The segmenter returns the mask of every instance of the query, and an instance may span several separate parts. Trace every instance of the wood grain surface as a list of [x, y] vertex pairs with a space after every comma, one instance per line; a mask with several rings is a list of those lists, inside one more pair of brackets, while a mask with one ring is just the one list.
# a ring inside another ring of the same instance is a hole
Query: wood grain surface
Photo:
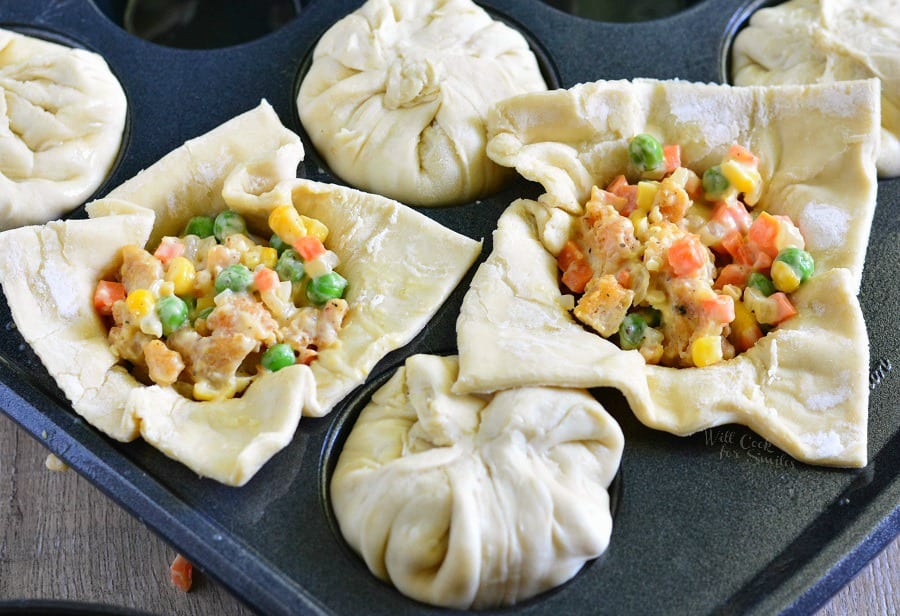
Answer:
[[[74, 471], [53, 472], [44, 465], [49, 451], [0, 412], [0, 601], [14, 599], [46, 599], [97, 603], [135, 609], [158, 616], [248, 616], [254, 613], [213, 580], [197, 572], [191, 592], [183, 593], [170, 583], [168, 568], [177, 552]], [[900, 608], [900, 538], [897, 539], [819, 611], [817, 616], [894, 616]]]

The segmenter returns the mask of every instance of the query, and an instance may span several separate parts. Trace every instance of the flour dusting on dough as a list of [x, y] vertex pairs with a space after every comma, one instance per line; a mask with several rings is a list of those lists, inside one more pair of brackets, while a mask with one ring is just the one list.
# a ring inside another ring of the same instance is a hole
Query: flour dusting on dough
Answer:
[[43, 280], [45, 281], [47, 290], [58, 308], [60, 316], [67, 319], [76, 317], [79, 313], [77, 292], [69, 282], [69, 276], [64, 272], [59, 270], [53, 260], [48, 260], [45, 264], [43, 270], [44, 275]]
[[845, 211], [833, 205], [815, 202], [810, 202], [799, 215], [798, 225], [806, 240], [808, 246], [814, 249], [825, 250], [837, 248], [843, 244], [850, 225], [850, 215]]
[[823, 391], [814, 393], [806, 398], [805, 405], [810, 411], [817, 412], [822, 412], [835, 407], [847, 400], [850, 391], [849, 384], [851, 380], [850, 375], [844, 371], [839, 378], [839, 386], [829, 391]]
[[810, 446], [815, 449], [818, 454], [823, 457], [837, 457], [843, 452], [845, 448], [841, 440], [840, 435], [833, 430], [806, 434], [803, 440]]

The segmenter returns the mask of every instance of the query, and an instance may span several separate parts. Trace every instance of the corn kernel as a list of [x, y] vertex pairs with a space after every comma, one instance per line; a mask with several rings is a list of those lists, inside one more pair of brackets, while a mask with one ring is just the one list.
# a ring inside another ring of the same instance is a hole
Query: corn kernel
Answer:
[[776, 260], [772, 265], [771, 270], [771, 275], [772, 281], [776, 289], [786, 293], [792, 293], [801, 285], [801, 277], [791, 266], [784, 262]]
[[659, 188], [659, 184], [657, 182], [647, 181], [639, 181], [637, 187], [637, 205], [638, 209], [644, 212], [649, 212], [653, 205], [654, 200]]
[[801, 249], [805, 249], [805, 241], [799, 229], [789, 218], [782, 217], [778, 226], [778, 232], [775, 239], [775, 247], [779, 252], [784, 249], [790, 247], [795, 247]]
[[215, 306], [214, 299], [214, 295], [205, 295], [198, 298], [196, 304], [196, 312], [198, 313], [204, 310]]
[[136, 318], [140, 319], [147, 315], [152, 311], [155, 304], [155, 299], [152, 293], [147, 289], [135, 289], [128, 294], [126, 298], [126, 306], [130, 313]]
[[756, 320], [753, 314], [745, 304], [739, 300], [734, 303], [735, 315], [735, 319], [732, 321], [731, 326], [732, 331], [743, 331], [752, 327], [757, 324]]
[[305, 236], [307, 232], [300, 215], [292, 205], [282, 205], [277, 207], [269, 214], [268, 223], [273, 232], [287, 244], [291, 245], [299, 238]]
[[192, 293], [196, 276], [196, 271], [194, 265], [189, 259], [179, 256], [170, 260], [165, 275], [165, 280], [172, 283], [174, 286], [173, 290], [175, 295], [187, 295]]
[[753, 314], [757, 322], [761, 324], [775, 324], [777, 321], [777, 305], [757, 289], [752, 287], [748, 287], [744, 289], [743, 303]]
[[278, 253], [275, 248], [267, 247], [260, 247], [260, 263], [265, 266], [271, 269], [274, 269], [278, 260]]
[[721, 340], [721, 336], [703, 336], [695, 340], [691, 345], [691, 357], [695, 366], [700, 367], [705, 367], [720, 362], [723, 358], [723, 354]]
[[734, 188], [745, 195], [745, 201], [750, 205], [754, 205], [758, 199], [758, 193], [761, 186], [761, 176], [757, 170], [732, 160], [727, 160], [720, 165], [721, 172]]
[[261, 259], [260, 246], [255, 246], [245, 251], [240, 254], [240, 262], [252, 271], [261, 263]]
[[649, 227], [647, 220], [647, 214], [639, 209], [635, 209], [629, 216], [635, 231], [635, 235], [640, 239], [645, 237]]
[[316, 219], [308, 217], [304, 215], [300, 215], [300, 219], [306, 231], [306, 235], [312, 235], [324, 243], [328, 235], [329, 231], [328, 227], [323, 223]]

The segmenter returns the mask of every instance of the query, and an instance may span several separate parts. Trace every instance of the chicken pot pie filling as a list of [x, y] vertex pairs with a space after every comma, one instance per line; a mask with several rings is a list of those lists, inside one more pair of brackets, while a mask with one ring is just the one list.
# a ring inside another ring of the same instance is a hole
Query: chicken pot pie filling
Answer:
[[[867, 461], [868, 339], [857, 295], [877, 189], [875, 162], [878, 144], [878, 81], [870, 80], [811, 86], [739, 87], [671, 81], [637, 80], [587, 83], [566, 90], [517, 96], [496, 105], [489, 120], [489, 155], [547, 189], [537, 200], [517, 200], [502, 214], [494, 235], [494, 251], [476, 272], [457, 321], [460, 367], [454, 393], [488, 392], [528, 385], [583, 387], [612, 386], [622, 391], [641, 423], [682, 436], [728, 422], [746, 425], [795, 458], [815, 464], [862, 467]], [[654, 178], [629, 172], [629, 145], [644, 133], [680, 147], [681, 165]], [[589, 315], [594, 301], [610, 315], [595, 321], [610, 340], [576, 318], [576, 301], [567, 282], [586, 291], [578, 301]], [[722, 180], [724, 175], [751, 210], [737, 208], [735, 199], [709, 199], [704, 193]], [[697, 199], [689, 198], [709, 168], [720, 171]]]
[[604, 190], [594, 186], [574, 234], [557, 256], [563, 286], [578, 296], [572, 314], [579, 321], [625, 350], [637, 349], [647, 363], [678, 367], [705, 366], [731, 358], [754, 345], [765, 332], [797, 314], [789, 295], [813, 274], [815, 266], [800, 230], [788, 216], [753, 211], [763, 191], [757, 156], [742, 146], [733, 143], [722, 162], [699, 173], [681, 165], [679, 144], [662, 145], [653, 135], [640, 134], [629, 140], [630, 178], [619, 174]]
[[507, 390], [491, 395], [457, 395], [450, 392], [458, 370], [457, 358], [414, 354], [372, 396], [354, 424], [341, 451], [330, 484], [331, 501], [341, 532], [350, 546], [360, 554], [372, 572], [412, 598], [435, 605], [460, 609], [496, 607], [521, 602], [575, 577], [584, 564], [607, 550], [612, 530], [612, 514], [608, 490], [621, 462], [624, 438], [618, 424], [587, 391], [533, 387]]
[[242, 215], [228, 209], [215, 216], [192, 216], [181, 237], [165, 236], [153, 253], [131, 244], [121, 249], [122, 264], [115, 280], [100, 280], [93, 301], [99, 314], [110, 319], [109, 344], [114, 353], [142, 374], [142, 381], [175, 387], [183, 396], [197, 400], [225, 399], [238, 395], [260, 374], [274, 372], [296, 363], [311, 364], [319, 350], [335, 345], [349, 306], [343, 296], [349, 282], [335, 270], [339, 263], [338, 255], [324, 247], [329, 229], [319, 221], [300, 214], [290, 203], [275, 208], [267, 219], [273, 232], [268, 240], [251, 234]]

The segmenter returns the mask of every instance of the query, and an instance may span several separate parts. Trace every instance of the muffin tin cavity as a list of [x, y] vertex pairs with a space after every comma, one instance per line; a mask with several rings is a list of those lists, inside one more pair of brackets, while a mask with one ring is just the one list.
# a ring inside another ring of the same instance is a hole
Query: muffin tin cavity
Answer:
[[581, 17], [606, 22], [634, 22], [647, 21], [665, 18], [679, 13], [695, 4], [700, 0], [636, 0], [626, 3], [616, 0], [542, 0], [547, 4], [567, 13]]
[[114, 23], [132, 35], [164, 46], [188, 49], [213, 49], [227, 47], [254, 40], [280, 28], [300, 14], [302, 7], [301, 0], [259, 0], [252, 2], [231, 0], [95, 0], [98, 9]]
[[720, 48], [719, 79], [722, 83], [733, 84], [732, 63], [733, 44], [738, 33], [747, 26], [751, 17], [757, 10], [773, 6], [780, 3], [776, 0], [750, 0], [738, 9], [728, 23], [722, 37], [722, 44]]
[[[736, 605], [750, 613], [807, 612], [824, 601], [900, 529], [896, 507], [900, 491], [900, 425], [896, 415], [900, 381], [882, 367], [900, 364], [900, 339], [896, 334], [871, 337], [871, 366], [880, 371], [870, 395], [869, 464], [864, 488], [854, 485], [856, 474], [808, 467], [787, 458], [747, 431], [724, 425], [684, 438], [644, 428], [617, 391], [592, 391], [623, 429], [626, 443], [619, 474], [608, 489], [614, 519], [610, 547], [566, 584], [501, 613], [554, 614], [666, 613], [676, 604], [685, 613], [711, 613]], [[436, 615], [446, 612], [413, 601], [373, 576], [340, 534], [329, 492], [338, 457], [363, 407], [413, 353], [455, 354], [457, 317], [476, 264], [420, 334], [377, 364], [366, 381], [323, 418], [302, 418], [293, 441], [240, 490], [203, 479], [144, 444], [121, 444], [104, 437], [74, 412], [12, 322], [5, 298], [0, 299], [0, 394], [4, 411], [33, 435], [51, 434], [48, 446], [114, 499], [259, 613], [289, 615], [303, 608], [319, 613], [388, 615], [411, 611]], [[306, 153], [298, 174], [311, 180], [342, 183], [311, 145], [296, 108], [298, 91], [318, 39], [339, 20], [361, 6], [364, 0], [197, 1], [194, 21], [151, 39], [147, 22], [126, 21], [127, 0], [0, 0], [0, 27], [100, 53], [123, 84], [129, 105], [123, 142], [110, 176], [92, 198], [102, 197], [174, 149], [267, 99], [286, 127], [302, 136]], [[777, 0], [683, 0], [612, 2], [621, 13], [601, 15], [590, 0], [478, 0], [479, 6], [524, 35], [551, 90], [604, 79], [671, 78], [702, 82], [729, 82], [731, 45], [754, 11]], [[900, 289], [889, 280], [900, 265], [895, 247], [900, 213], [900, 180], [879, 182], [878, 202], [860, 298], [870, 331], [895, 332]], [[484, 243], [482, 259], [490, 254], [498, 218], [516, 197], [538, 198], [542, 187], [518, 176], [503, 191], [471, 203], [415, 210], [460, 233]], [[255, 16], [203, 24], [196, 21], [210, 10], [221, 16], [234, 3], [257, 10]], [[660, 10], [638, 16], [637, 7], [650, 4]]]

